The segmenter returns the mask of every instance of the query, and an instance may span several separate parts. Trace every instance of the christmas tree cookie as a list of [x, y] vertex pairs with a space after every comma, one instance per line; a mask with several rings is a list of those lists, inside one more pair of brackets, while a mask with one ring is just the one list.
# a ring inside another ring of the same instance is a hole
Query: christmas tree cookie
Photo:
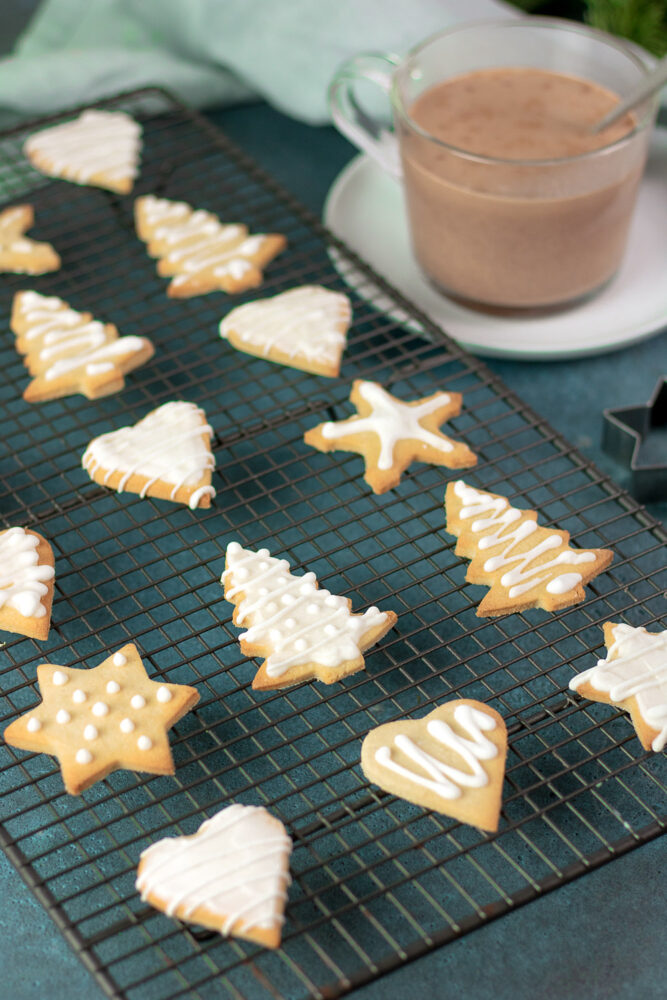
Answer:
[[44, 641], [49, 634], [55, 572], [53, 552], [49, 543], [38, 533], [22, 527], [12, 527], [0, 532], [0, 629]]
[[24, 357], [24, 363], [34, 377], [22, 395], [27, 402], [41, 402], [80, 392], [91, 400], [123, 389], [125, 374], [143, 364], [153, 356], [153, 344], [146, 338], [135, 336], [120, 337], [115, 326], [94, 320], [90, 313], [78, 313], [57, 297], [47, 297], [32, 290], [15, 294], [11, 319], [11, 327], [16, 336], [16, 348]]
[[244, 224], [222, 224], [216, 215], [203, 210], [195, 210], [187, 204], [149, 195], [137, 199], [135, 206], [136, 229], [140, 239], [147, 243], [149, 255], [158, 258], [158, 275], [172, 277], [166, 293], [171, 297], [187, 297], [209, 293], [216, 290], [234, 293], [259, 286], [263, 279], [262, 269], [286, 246], [286, 239], [280, 234], [250, 234]]
[[0, 213], [0, 271], [22, 274], [38, 275], [60, 269], [61, 259], [50, 244], [37, 242], [25, 236], [25, 231], [33, 226], [34, 212], [31, 205], [25, 204], [6, 209]]
[[285, 687], [315, 678], [329, 684], [364, 668], [363, 652], [381, 638], [396, 622], [397, 616], [392, 611], [382, 612], [373, 606], [362, 614], [351, 613], [351, 601], [319, 588], [313, 572], [298, 577], [291, 573], [288, 561], [271, 557], [266, 549], [255, 551], [243, 548], [235, 541], [227, 546], [225, 569], [222, 576], [226, 599], [235, 604], [233, 622], [248, 629], [240, 636], [241, 649], [245, 655], [265, 658], [253, 680], [253, 688], [263, 690]]
[[606, 622], [603, 627], [605, 643], [608, 651], [605, 659], [598, 661], [597, 665], [575, 676], [570, 682], [569, 687], [588, 699], [617, 706], [630, 714], [638, 736], [645, 750], [659, 751], [665, 748], [667, 741], [667, 631], [652, 633], [641, 627], [634, 627], [620, 623]]
[[450, 468], [468, 467], [476, 464], [477, 458], [464, 443], [455, 441], [438, 430], [442, 423], [460, 413], [462, 401], [461, 393], [438, 392], [430, 396], [410, 402], [402, 402], [376, 383], [357, 380], [353, 384], [350, 400], [357, 409], [357, 415], [342, 421], [322, 423], [306, 432], [303, 441], [321, 451], [343, 450], [360, 453], [365, 459], [365, 480], [376, 494], [381, 494], [399, 484], [402, 474], [414, 460]]
[[468, 582], [487, 586], [489, 590], [477, 609], [478, 616], [497, 616], [536, 607], [549, 611], [556, 611], [585, 599], [584, 585], [609, 565], [613, 557], [611, 550], [603, 549], [584, 550], [570, 548], [568, 531], [538, 526], [536, 511], [512, 508], [505, 497], [479, 490], [459, 481], [448, 483], [445, 500], [448, 532], [457, 536], [456, 554], [472, 560], [465, 577]]

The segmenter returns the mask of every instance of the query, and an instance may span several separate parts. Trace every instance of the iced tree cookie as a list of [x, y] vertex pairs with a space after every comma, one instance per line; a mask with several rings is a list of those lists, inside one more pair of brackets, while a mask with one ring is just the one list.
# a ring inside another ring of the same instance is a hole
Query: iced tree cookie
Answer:
[[315, 678], [329, 684], [364, 668], [363, 652], [379, 640], [395, 624], [397, 617], [393, 611], [382, 612], [373, 606], [362, 614], [352, 613], [350, 600], [319, 589], [314, 573], [297, 576], [291, 573], [288, 561], [271, 557], [266, 549], [255, 551], [242, 548], [236, 541], [227, 545], [225, 569], [221, 577], [226, 599], [235, 604], [233, 622], [248, 629], [239, 637], [242, 651], [246, 656], [265, 657], [252, 683], [253, 689], [266, 690], [284, 687]]
[[235, 293], [260, 285], [263, 279], [262, 269], [286, 246], [286, 239], [280, 234], [250, 234], [245, 224], [224, 224], [211, 212], [194, 209], [188, 204], [148, 195], [135, 200], [135, 222], [139, 238], [147, 244], [148, 253], [158, 259], [158, 275], [172, 278], [167, 290], [169, 297], [189, 297], [216, 291]]
[[377, 383], [355, 380], [349, 399], [357, 409], [357, 415], [341, 421], [323, 423], [307, 431], [304, 437], [305, 443], [323, 452], [338, 450], [352, 451], [361, 455], [365, 462], [365, 480], [377, 495], [398, 485], [404, 471], [415, 461], [453, 468], [469, 467], [476, 464], [478, 457], [462, 442], [455, 441], [438, 430], [442, 423], [460, 413], [462, 401], [461, 393], [438, 392], [430, 396], [410, 402], [401, 402]]
[[94, 481], [108, 488], [185, 504], [192, 509], [209, 507], [216, 491], [210, 483], [215, 462], [210, 443], [213, 432], [204, 412], [193, 404], [185, 401], [167, 402], [149, 413], [136, 424], [122, 427], [91, 440], [82, 458], [82, 465]]
[[14, 721], [5, 729], [4, 738], [9, 745], [29, 751], [52, 754], [58, 758], [66, 791], [70, 794], [78, 794], [114, 770], [127, 769], [162, 775], [174, 774], [174, 765], [166, 732], [199, 701], [199, 695], [195, 688], [179, 684], [169, 684], [150, 680], [135, 645], [128, 644], [93, 668], [83, 669], [45, 664], [37, 666], [37, 679], [42, 699], [41, 703]]
[[33, 165], [46, 175], [85, 185], [95, 186], [123, 194], [129, 193], [138, 174], [141, 143], [141, 128], [133, 118], [122, 111], [88, 110], [72, 121], [43, 129], [30, 136], [23, 145], [24, 152]]
[[150, 339], [134, 336], [119, 337], [116, 327], [93, 319], [91, 313], [80, 313], [72, 309], [62, 299], [42, 295], [34, 291], [26, 291], [15, 294], [11, 319], [11, 327], [16, 336], [16, 348], [24, 357], [24, 363], [33, 377], [22, 395], [27, 402], [41, 402], [80, 392], [89, 399], [95, 399], [121, 390], [124, 385], [124, 375], [142, 365], [153, 356], [154, 349]]
[[409, 801], [488, 831], [496, 831], [498, 827], [507, 744], [506, 728], [502, 717], [492, 709], [477, 701], [457, 699], [441, 705], [419, 720], [403, 720], [382, 725], [370, 731], [363, 741], [361, 755], [362, 770], [369, 779], [387, 791]]
[[60, 258], [51, 244], [37, 242], [26, 236], [25, 232], [34, 225], [34, 211], [31, 205], [25, 204], [12, 207], [0, 212], [0, 271], [21, 274], [38, 275], [57, 270], [61, 267]]
[[220, 323], [219, 334], [238, 350], [285, 365], [316, 374], [332, 377], [338, 377], [342, 355], [346, 345], [346, 336], [351, 320], [351, 306], [347, 296], [319, 286], [301, 286], [264, 300], [256, 300], [231, 310]]
[[505, 497], [479, 490], [458, 481], [448, 484], [445, 501], [448, 532], [458, 537], [455, 553], [471, 560], [466, 576], [468, 582], [490, 588], [477, 609], [477, 616], [498, 616], [536, 607], [549, 611], [555, 611], [586, 599], [584, 585], [608, 566], [614, 557], [612, 551], [605, 549], [574, 549], [569, 546], [570, 535], [567, 531], [538, 526], [536, 511], [512, 508]]
[[37, 532], [21, 527], [12, 527], [0, 532], [0, 629], [40, 640], [46, 640], [49, 633], [55, 573], [53, 552], [49, 543]]
[[283, 823], [261, 807], [232, 804], [205, 821], [192, 836], [162, 838], [141, 853], [136, 884], [142, 899], [167, 915], [220, 932], [224, 936], [232, 936], [249, 940], [270, 948], [277, 948], [280, 944], [284, 909], [289, 881], [289, 861], [292, 845]]
[[634, 627], [620, 623], [606, 622], [603, 626], [607, 657], [598, 661], [597, 665], [575, 676], [569, 683], [569, 687], [587, 699], [617, 706], [629, 713], [640, 741], [645, 750], [662, 751], [667, 743], [667, 631], [652, 633], [641, 627]]

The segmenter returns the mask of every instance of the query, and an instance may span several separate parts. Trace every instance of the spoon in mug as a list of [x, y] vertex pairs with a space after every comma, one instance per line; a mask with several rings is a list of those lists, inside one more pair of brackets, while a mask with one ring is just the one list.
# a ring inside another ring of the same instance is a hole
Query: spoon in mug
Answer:
[[629, 111], [653, 94], [663, 85], [667, 82], [667, 55], [658, 62], [654, 68], [629, 95], [626, 99], [616, 106], [601, 119], [592, 126], [591, 131], [596, 134], [614, 123]]

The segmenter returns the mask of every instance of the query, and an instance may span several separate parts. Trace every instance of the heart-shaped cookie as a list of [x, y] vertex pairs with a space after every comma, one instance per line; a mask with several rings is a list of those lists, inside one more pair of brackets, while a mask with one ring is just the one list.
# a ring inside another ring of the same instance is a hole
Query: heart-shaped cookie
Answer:
[[351, 319], [351, 307], [347, 296], [319, 286], [300, 286], [268, 299], [251, 302], [233, 309], [220, 323], [220, 335], [240, 351], [316, 374], [335, 377], [339, 374], [341, 357], [346, 345], [346, 335]]
[[22, 527], [13, 527], [0, 532], [0, 629], [45, 641], [49, 632], [55, 572], [53, 552], [49, 543], [38, 533]]
[[488, 831], [495, 831], [498, 827], [507, 744], [507, 734], [503, 719], [496, 711], [477, 701], [458, 699], [442, 704], [420, 720], [403, 720], [382, 725], [371, 731], [363, 740], [361, 756], [362, 769], [368, 778], [390, 793]]
[[209, 507], [216, 490], [210, 485], [214, 460], [210, 445], [212, 429], [207, 423], [205, 413], [190, 402], [176, 401], [164, 404], [132, 426], [126, 426], [93, 439], [89, 444], [82, 458], [82, 464], [94, 481], [119, 492], [127, 491], [187, 504], [190, 508]]
[[161, 839], [141, 853], [136, 884], [143, 900], [170, 916], [207, 927], [221, 933], [250, 940], [271, 948], [279, 947], [289, 875], [289, 860], [292, 844], [283, 824], [261, 807], [234, 804], [222, 810], [203, 823], [194, 835]]

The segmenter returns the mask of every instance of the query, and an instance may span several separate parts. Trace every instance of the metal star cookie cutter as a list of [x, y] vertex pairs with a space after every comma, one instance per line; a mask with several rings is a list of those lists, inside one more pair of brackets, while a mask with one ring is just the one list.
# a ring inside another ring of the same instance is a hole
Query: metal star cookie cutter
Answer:
[[659, 500], [667, 497], [667, 376], [663, 375], [658, 381], [649, 401], [643, 405], [604, 410], [602, 448], [615, 459], [629, 467], [631, 479], [630, 490], [639, 501]]

